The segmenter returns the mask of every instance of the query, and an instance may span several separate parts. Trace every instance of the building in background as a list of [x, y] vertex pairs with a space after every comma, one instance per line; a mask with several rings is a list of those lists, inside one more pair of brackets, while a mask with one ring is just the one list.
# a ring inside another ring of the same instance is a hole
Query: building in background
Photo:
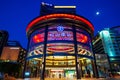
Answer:
[[[14, 76], [18, 77], [22, 77], [23, 70], [25, 62], [26, 49], [25, 51], [25, 49], [21, 47], [20, 43], [16, 41], [8, 41], [6, 45], [3, 47], [2, 54], [1, 53], [0, 59], [1, 65], [0, 66], [1, 66], [5, 67], [3, 68], [7, 70], [5, 71], [6, 70], [2, 71], [10, 74], [14, 74]], [[9, 66], [6, 66], [7, 65]], [[17, 70], [14, 70], [15, 69]], [[11, 73], [12, 72], [14, 73]]]
[[[12, 56], [12, 58], [16, 58], [16, 59], [12, 59], [20, 63], [20, 64], [24, 65], [25, 62], [25, 56], [26, 56], [26, 49], [22, 47], [18, 41], [8, 41], [7, 44], [4, 48], [8, 48], [10, 51], [8, 51], [8, 52], [11, 52], [11, 55], [13, 55], [12, 51], [16, 53], [14, 56], [14, 57]], [[6, 49], [5, 50], [3, 50], [3, 52], [6, 51]], [[10, 60], [12, 60], [11, 58]], [[6, 53], [7, 53], [7, 52]], [[9, 54], [10, 55], [10, 54]]]
[[9, 36], [7, 31], [1, 30], [0, 31], [0, 55], [1, 55], [3, 47], [5, 46], [8, 40], [8, 38]]
[[95, 37], [93, 41], [93, 52], [95, 53], [96, 61], [97, 66], [99, 74], [99, 77], [106, 76], [102, 74], [105, 73], [107, 71], [111, 71], [112, 73], [116, 72], [120, 72], [120, 62], [119, 64], [120, 60], [120, 26], [116, 26], [118, 27], [107, 28], [99, 32]]
[[76, 6], [55, 6], [55, 5], [42, 2], [40, 10], [40, 14], [41, 16], [49, 14], [60, 13], [65, 13], [72, 14], [76, 14], [76, 8], [75, 10]]
[[[91, 43], [94, 31], [94, 28], [90, 21], [83, 17], [78, 15], [76, 15], [76, 7], [74, 6], [55, 6], [51, 4], [46, 3], [42, 3], [41, 6], [41, 15], [36, 18], [29, 23], [26, 29], [26, 31], [28, 38], [28, 51], [27, 56], [26, 69], [25, 73], [27, 76], [34, 77], [39, 77], [39, 75], [41, 79], [44, 80], [44, 77], [63, 78], [71, 78], [69, 79], [75, 78], [76, 75], [78, 80], [79, 79], [82, 77], [93, 77], [91, 76], [95, 75], [94, 64], [94, 59], [92, 51], [92, 47]], [[40, 72], [41, 70], [41, 74]]]

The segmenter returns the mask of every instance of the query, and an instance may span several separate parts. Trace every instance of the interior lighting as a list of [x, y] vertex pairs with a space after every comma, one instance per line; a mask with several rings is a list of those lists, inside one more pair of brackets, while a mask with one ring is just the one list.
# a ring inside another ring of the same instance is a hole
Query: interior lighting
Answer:
[[50, 71], [60, 72], [58, 71], [62, 71], [64, 70], [55, 69], [53, 70]]
[[9, 49], [20, 49], [17, 47], [12, 47]]

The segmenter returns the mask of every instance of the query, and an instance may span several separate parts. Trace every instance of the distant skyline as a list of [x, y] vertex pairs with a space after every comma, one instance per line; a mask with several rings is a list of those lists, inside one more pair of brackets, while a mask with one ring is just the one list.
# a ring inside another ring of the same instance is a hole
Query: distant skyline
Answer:
[[40, 15], [40, 6], [41, 2], [44, 2], [55, 5], [65, 5], [76, 6], [76, 10], [77, 14], [82, 16], [88, 19], [94, 26], [95, 30], [95, 34], [99, 31], [104, 30], [102, 29], [111, 27], [118, 26], [120, 25], [120, 5], [119, 7], [120, 0], [68, 0], [70, 1], [66, 0], [0, 0], [0, 30], [4, 30], [8, 31], [9, 35], [9, 40], [19, 41], [21, 45], [25, 48], [27, 48], [27, 42], [28, 42], [26, 34], [26, 28], [30, 21], [34, 19], [35, 18]]

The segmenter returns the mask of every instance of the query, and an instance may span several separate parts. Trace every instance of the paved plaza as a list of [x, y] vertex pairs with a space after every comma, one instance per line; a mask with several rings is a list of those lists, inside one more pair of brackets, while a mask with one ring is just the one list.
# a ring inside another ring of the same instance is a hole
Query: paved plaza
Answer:
[[[79, 80], [120, 80], [120, 76], [117, 76], [113, 78], [83, 78]], [[72, 79], [64, 78], [58, 79], [60, 78], [47, 78], [44, 80], [75, 80], [77, 79]], [[18, 80], [40, 80], [40, 78], [26, 78], [24, 79], [15, 79]]]

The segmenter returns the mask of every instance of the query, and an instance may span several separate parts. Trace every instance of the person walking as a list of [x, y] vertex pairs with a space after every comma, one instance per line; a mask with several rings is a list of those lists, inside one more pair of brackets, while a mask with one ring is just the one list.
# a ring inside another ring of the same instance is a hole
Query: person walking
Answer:
[[9, 80], [9, 77], [7, 73], [5, 73], [4, 76], [3, 80], [4, 79], [5, 80]]

